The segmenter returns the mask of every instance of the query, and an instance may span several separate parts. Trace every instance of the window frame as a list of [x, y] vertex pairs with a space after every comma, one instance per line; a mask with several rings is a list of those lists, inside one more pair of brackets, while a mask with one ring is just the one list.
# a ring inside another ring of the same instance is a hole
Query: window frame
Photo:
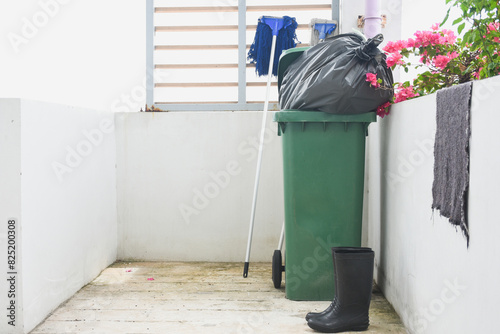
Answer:
[[[238, 36], [238, 62], [237, 66], [238, 72], [238, 79], [237, 83], [238, 91], [236, 103], [163, 103], [154, 101], [154, 89], [162, 84], [155, 84], [154, 71], [162, 66], [155, 64], [154, 57], [155, 48], [154, 39], [155, 33], [163, 27], [155, 26], [154, 17], [156, 12], [161, 11], [161, 7], [155, 7], [154, 0], [146, 0], [146, 104], [150, 107], [154, 105], [156, 109], [164, 111], [260, 111], [264, 109], [264, 103], [251, 103], [247, 102], [246, 90], [247, 88], [247, 47], [246, 34], [248, 29], [255, 29], [255, 26], [248, 26], [246, 21], [247, 9], [246, 0], [238, 0], [237, 13], [238, 11], [238, 24], [237, 28]], [[340, 7], [339, 0], [332, 0], [331, 9], [332, 20], [333, 19], [340, 23], [339, 17]], [[279, 110], [279, 103], [269, 103], [269, 110]], [[234, 5], [227, 10], [235, 11]]]

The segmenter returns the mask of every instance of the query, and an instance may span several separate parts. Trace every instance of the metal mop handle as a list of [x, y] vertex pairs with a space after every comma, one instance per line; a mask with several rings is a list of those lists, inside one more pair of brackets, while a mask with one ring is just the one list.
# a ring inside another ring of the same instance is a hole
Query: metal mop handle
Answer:
[[243, 277], [246, 278], [248, 275], [249, 261], [252, 238], [254, 223], [257, 197], [259, 182], [262, 158], [264, 137], [269, 103], [269, 98], [271, 83], [272, 70], [274, 65], [274, 61], [275, 47], [277, 36], [273, 34], [270, 60], [269, 65], [269, 69], [266, 90], [266, 97], [264, 107], [261, 129], [257, 166], [254, 188], [254, 194], [252, 204], [251, 218], [250, 219], [249, 235], [245, 260]]

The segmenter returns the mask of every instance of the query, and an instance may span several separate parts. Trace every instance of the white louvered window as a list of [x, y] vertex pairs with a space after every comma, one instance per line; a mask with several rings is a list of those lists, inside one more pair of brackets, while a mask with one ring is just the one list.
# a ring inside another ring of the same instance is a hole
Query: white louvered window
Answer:
[[[313, 18], [332, 19], [332, 0], [274, 0], [270, 1], [258, 0], [187, 0], [180, 1], [164, 0], [150, 0], [150, 11], [149, 33], [154, 35], [149, 39], [149, 67], [154, 68], [154, 75], [150, 78], [149, 103], [163, 110], [261, 110], [264, 102], [267, 77], [258, 77], [255, 72], [255, 67], [247, 61], [248, 50], [254, 39], [258, 18], [262, 16], [288, 16], [295, 17], [299, 25], [296, 32], [300, 43], [296, 46], [308, 46], [310, 39], [309, 21]], [[277, 108], [278, 94], [274, 77], [270, 100], [270, 109]]]

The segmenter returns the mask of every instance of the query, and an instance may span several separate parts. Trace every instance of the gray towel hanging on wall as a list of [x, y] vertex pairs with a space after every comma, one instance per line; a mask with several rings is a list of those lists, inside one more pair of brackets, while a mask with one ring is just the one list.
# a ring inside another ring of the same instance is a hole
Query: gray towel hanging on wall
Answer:
[[452, 225], [459, 226], [467, 239], [467, 245], [469, 241], [469, 230], [467, 218], [467, 198], [469, 183], [469, 149], [470, 127], [470, 106], [472, 87], [472, 81], [462, 84], [439, 90], [436, 97], [437, 106], [436, 117], [437, 126], [434, 151], [434, 178], [432, 190], [433, 196], [432, 208], [440, 211], [441, 216], [447, 217]]

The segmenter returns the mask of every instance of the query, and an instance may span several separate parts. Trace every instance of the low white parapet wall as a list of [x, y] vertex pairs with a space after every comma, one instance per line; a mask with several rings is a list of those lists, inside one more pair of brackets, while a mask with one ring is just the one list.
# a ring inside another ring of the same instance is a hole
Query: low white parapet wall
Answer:
[[499, 110], [500, 76], [473, 83], [471, 114], [469, 215], [470, 248], [461, 231], [431, 209], [434, 157], [434, 141], [436, 129], [436, 94], [415, 99], [395, 105], [389, 116], [371, 126], [369, 142], [368, 213], [368, 244], [376, 250], [376, 264], [375, 277], [384, 294], [398, 312], [410, 333], [493, 333], [498, 331], [496, 322], [500, 292], [498, 285], [500, 249], [500, 220], [496, 211], [500, 201], [500, 153], [500, 114]]
[[[262, 116], [262, 112], [174, 112], [152, 113], [116, 113], [118, 210], [119, 225], [118, 242], [118, 258], [126, 260], [202, 261], [239, 261], [244, 262], [248, 236]], [[277, 248], [284, 215], [281, 141], [277, 134], [277, 126], [269, 114], [266, 130], [251, 255], [250, 261], [271, 261], [273, 250]]]
[[117, 244], [115, 142], [113, 113], [109, 113], [20, 99], [0, 99], [0, 203], [0, 267], [2, 271], [0, 283], [0, 333], [28, 333], [52, 311], [95, 277], [116, 259]]

